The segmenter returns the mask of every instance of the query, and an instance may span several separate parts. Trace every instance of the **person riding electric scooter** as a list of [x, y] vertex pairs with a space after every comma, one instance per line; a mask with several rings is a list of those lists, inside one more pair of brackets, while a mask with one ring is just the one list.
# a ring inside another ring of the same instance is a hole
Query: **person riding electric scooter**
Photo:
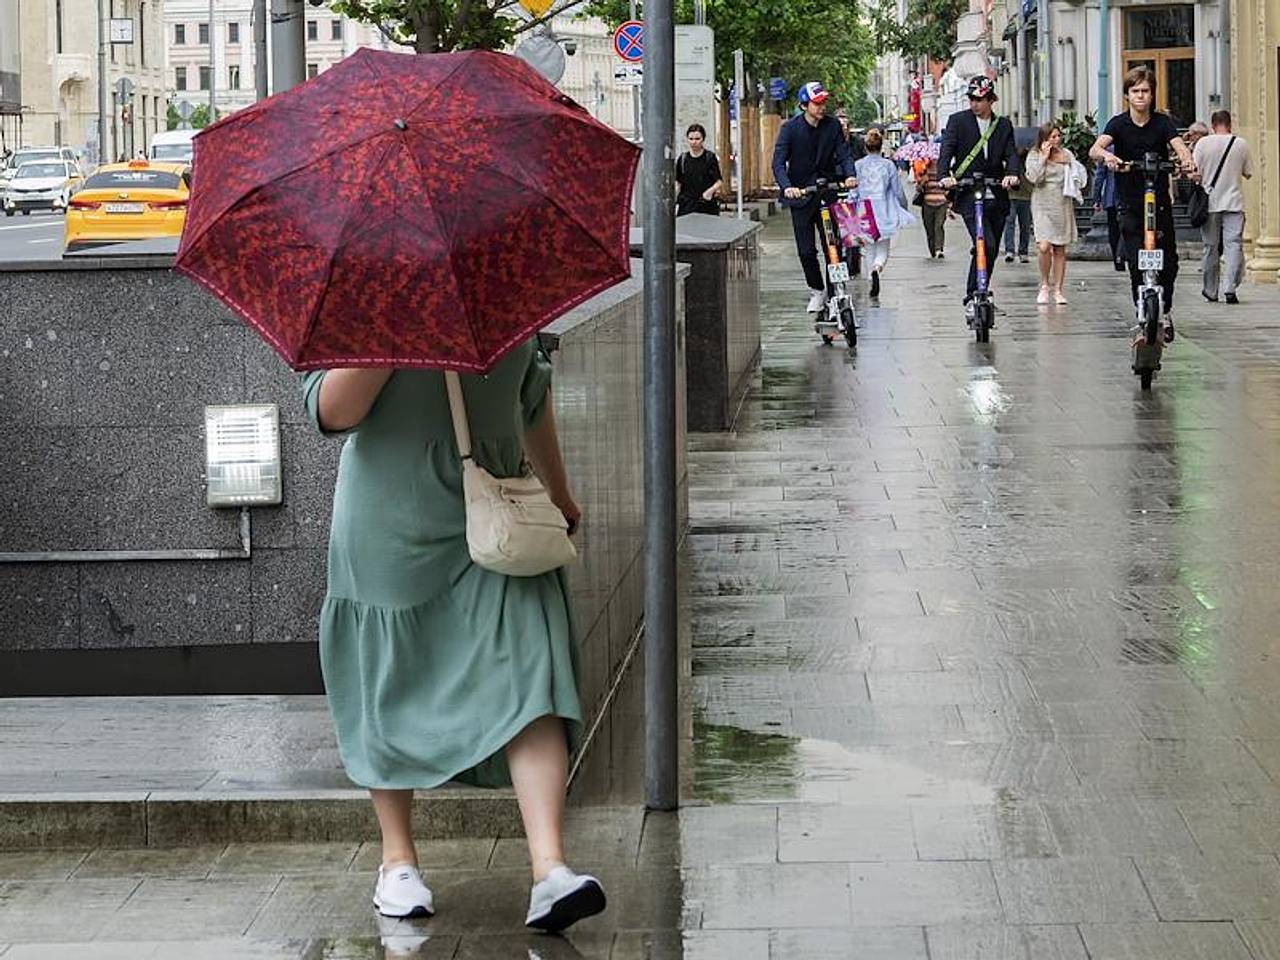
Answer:
[[[1021, 168], [1016, 149], [1013, 126], [1008, 119], [994, 115], [992, 106], [997, 98], [993, 82], [987, 76], [975, 76], [968, 83], [968, 93], [971, 109], [952, 114], [943, 133], [938, 162], [941, 185], [950, 190], [967, 174], [981, 173], [991, 196], [983, 205], [984, 235], [992, 250], [1002, 236], [1010, 205], [1007, 190], [1018, 184]], [[972, 326], [974, 315], [974, 298], [978, 288], [976, 206], [972, 191], [966, 190], [955, 195], [954, 208], [963, 217], [970, 236], [974, 241], [964, 303], [966, 322]], [[988, 256], [987, 265], [988, 281], [997, 258]]]
[[808, 82], [799, 90], [798, 99], [802, 112], [782, 125], [773, 150], [772, 170], [782, 195], [783, 205], [790, 207], [797, 249], [810, 293], [807, 310], [811, 313], [823, 313], [827, 299], [827, 281], [819, 261], [816, 240], [820, 226], [823, 203], [816, 192], [806, 193], [806, 188], [815, 186], [820, 179], [850, 189], [856, 186], [854, 164], [840, 124], [836, 119], [825, 115], [828, 93], [819, 82]]

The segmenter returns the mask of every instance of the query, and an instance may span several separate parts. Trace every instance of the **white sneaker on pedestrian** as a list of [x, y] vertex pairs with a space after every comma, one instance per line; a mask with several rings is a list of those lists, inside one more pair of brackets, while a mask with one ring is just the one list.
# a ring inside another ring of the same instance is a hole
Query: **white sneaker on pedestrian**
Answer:
[[434, 911], [432, 893], [425, 884], [418, 868], [410, 864], [402, 864], [388, 868], [380, 866], [373, 901], [375, 906], [383, 916], [399, 918], [418, 916], [431, 917]]
[[976, 308], [973, 300], [966, 300], [964, 303], [964, 310], [966, 322], [969, 326], [972, 326], [976, 312]]
[[812, 313], [817, 313], [823, 310], [827, 301], [827, 296], [825, 291], [816, 291], [812, 291], [808, 302], [807, 312]]
[[532, 886], [526, 926], [548, 932], [557, 932], [567, 928], [577, 921], [602, 912], [606, 906], [606, 896], [597, 878], [587, 875], [579, 875], [566, 866], [555, 867], [543, 880]]

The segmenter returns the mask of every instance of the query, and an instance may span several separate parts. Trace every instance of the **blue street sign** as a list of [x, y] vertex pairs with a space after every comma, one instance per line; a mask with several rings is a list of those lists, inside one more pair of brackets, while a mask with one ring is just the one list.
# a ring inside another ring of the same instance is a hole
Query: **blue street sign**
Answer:
[[643, 60], [643, 51], [644, 29], [642, 21], [630, 20], [621, 24], [616, 30], [613, 37], [613, 44], [615, 51], [625, 62], [638, 62]]
[[736, 94], [736, 89], [734, 84], [730, 83], [728, 88], [729, 104], [729, 116], [731, 120], [736, 120], [738, 113], [738, 100]]
[[780, 77], [774, 77], [769, 79], [769, 93], [771, 100], [780, 101], [785, 99], [787, 95], [787, 85], [785, 79]]

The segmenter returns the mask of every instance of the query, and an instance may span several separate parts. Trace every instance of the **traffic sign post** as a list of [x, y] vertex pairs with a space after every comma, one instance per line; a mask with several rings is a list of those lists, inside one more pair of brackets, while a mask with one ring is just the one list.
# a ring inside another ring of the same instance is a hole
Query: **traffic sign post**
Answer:
[[622, 63], [616, 65], [614, 69], [614, 80], [617, 85], [624, 86], [640, 87], [643, 82], [643, 65], [638, 63]]

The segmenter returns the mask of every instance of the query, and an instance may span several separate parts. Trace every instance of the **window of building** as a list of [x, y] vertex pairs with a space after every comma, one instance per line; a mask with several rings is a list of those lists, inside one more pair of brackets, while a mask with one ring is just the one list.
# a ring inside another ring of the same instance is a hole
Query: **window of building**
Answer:
[[238, 44], [240, 41], [240, 23], [235, 21], [227, 23], [228, 33], [227, 42], [230, 44]]
[[331, 39], [335, 41], [341, 41], [343, 38], [343, 21], [340, 19], [333, 19], [331, 22]]
[[211, 72], [209, 66], [199, 66], [199, 89], [203, 91], [209, 90], [211, 81]]
[[56, 0], [55, 6], [56, 20], [56, 49], [58, 53], [63, 53], [63, 4], [62, 0]]
[[307, 78], [312, 79], [318, 76], [319, 68], [317, 63], [308, 63], [306, 69]]
[[307, 23], [307, 40], [312, 41], [318, 41], [318, 22], [314, 20], [309, 20]]
[[139, 4], [138, 23], [138, 45], [140, 65], [146, 66], [147, 62], [147, 45], [145, 28], [146, 24], [146, 4], [144, 2]]
[[237, 65], [230, 65], [228, 68], [228, 88], [232, 90], [239, 90], [241, 86], [240, 81], [240, 67]]
[[179, 46], [186, 44], [186, 32], [184, 24], [174, 24], [174, 45]]
[[175, 90], [184, 91], [188, 89], [188, 76], [187, 67], [183, 66], [175, 67]]
[[209, 30], [209, 23], [205, 22], [198, 24], [198, 43], [201, 45], [208, 45], [210, 41]]

